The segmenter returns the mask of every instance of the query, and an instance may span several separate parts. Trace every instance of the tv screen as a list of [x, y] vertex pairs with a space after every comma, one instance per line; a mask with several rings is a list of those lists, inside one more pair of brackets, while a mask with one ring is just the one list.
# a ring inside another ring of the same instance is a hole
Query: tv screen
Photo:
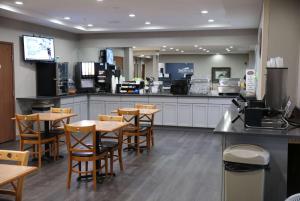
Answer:
[[111, 65], [114, 65], [114, 59], [113, 50], [111, 49], [106, 49], [106, 62]]
[[52, 38], [39, 37], [31, 36], [23, 36], [24, 56], [24, 60], [27, 61], [54, 61], [55, 57], [54, 50], [54, 39]]

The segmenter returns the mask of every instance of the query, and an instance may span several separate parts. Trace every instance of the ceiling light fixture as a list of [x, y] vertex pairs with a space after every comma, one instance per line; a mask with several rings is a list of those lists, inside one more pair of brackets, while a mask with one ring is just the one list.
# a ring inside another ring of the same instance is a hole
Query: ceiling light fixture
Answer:
[[135, 46], [131, 47], [134, 49], [137, 47]]
[[206, 51], [205, 47], [203, 50], [204, 51]]
[[141, 54], [143, 55], [140, 55], [140, 57], [144, 57], [146, 55]]
[[89, 27], [93, 27], [93, 24], [88, 24], [87, 26]]
[[209, 12], [206, 10], [202, 10], [201, 13], [203, 14], [207, 14]]
[[134, 18], [136, 15], [132, 13], [128, 15], [130, 16], [128, 17]]
[[67, 17], [64, 17], [65, 20], [70, 20], [72, 18], [65, 16]]
[[197, 46], [199, 45], [194, 45], [195, 48], [199, 47]]
[[103, 0], [97, 0], [97, 2], [103, 2]]
[[197, 48], [200, 50], [202, 50], [202, 47]]
[[78, 30], [86, 31], [86, 29], [82, 26], [74, 26], [75, 29], [80, 29]]
[[211, 51], [209, 50], [205, 51], [208, 53]]
[[146, 25], [150, 25], [152, 23], [150, 21], [146, 21], [145, 23]]
[[161, 47], [166, 48], [168, 47], [165, 45]]
[[65, 24], [61, 21], [54, 19], [50, 19], [49, 21], [56, 24], [63, 25]]
[[175, 48], [171, 47], [168, 49], [172, 50]]
[[216, 21], [213, 19], [209, 19], [208, 22], [212, 23], [212, 22]]
[[178, 52], [180, 50], [178, 49], [174, 50]]
[[181, 52], [182, 53], [184, 53], [183, 49]]
[[23, 2], [21, 1], [16, 1], [15, 4], [19, 5], [23, 5]]
[[233, 47], [234, 46], [230, 46], [231, 50]]

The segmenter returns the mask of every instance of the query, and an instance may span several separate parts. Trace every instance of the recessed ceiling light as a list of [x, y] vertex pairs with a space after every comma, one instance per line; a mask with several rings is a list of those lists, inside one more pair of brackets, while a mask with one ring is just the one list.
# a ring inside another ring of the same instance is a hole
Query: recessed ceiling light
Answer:
[[56, 24], [64, 25], [64, 23], [62, 21], [54, 19], [50, 19], [49, 21]]
[[165, 46], [164, 44], [163, 48], [167, 48], [166, 44]]
[[65, 20], [70, 20], [72, 18], [65, 16], [67, 17], [64, 17]]
[[206, 51], [205, 47], [203, 50], [204, 51]]
[[137, 47], [135, 46], [131, 47], [134, 49]]
[[234, 46], [230, 46], [231, 50], [233, 47]]
[[103, 2], [103, 0], [97, 0], [97, 2]]
[[199, 47], [197, 46], [199, 45], [194, 45], [195, 48]]
[[21, 1], [16, 1], [15, 4], [19, 5], [23, 5], [23, 2]]
[[202, 47], [197, 48], [200, 50], [202, 50]]
[[208, 22], [212, 23], [212, 22], [216, 21], [213, 19], [209, 19]]
[[230, 52], [231, 50], [227, 48], [226, 47], [226, 51]]
[[74, 26], [75, 29], [80, 29], [78, 30], [86, 31], [86, 29], [82, 26]]
[[93, 27], [93, 24], [88, 24], [87, 26], [89, 27]]
[[143, 55], [140, 55], [140, 57], [144, 57], [146, 55], [141, 54]]
[[205, 51], [208, 53], [211, 51], [209, 50]]
[[206, 10], [202, 10], [201, 13], [203, 14], [207, 14], [209, 12]]
[[130, 16], [128, 17], [134, 18], [136, 15], [132, 13], [128, 15]]
[[175, 48], [171, 47], [168, 49], [172, 50]]
[[181, 52], [182, 53], [184, 53], [183, 49]]
[[180, 50], [178, 49], [174, 50], [178, 52]]
[[150, 25], [152, 23], [150, 21], [146, 21], [145, 23], [146, 25]]

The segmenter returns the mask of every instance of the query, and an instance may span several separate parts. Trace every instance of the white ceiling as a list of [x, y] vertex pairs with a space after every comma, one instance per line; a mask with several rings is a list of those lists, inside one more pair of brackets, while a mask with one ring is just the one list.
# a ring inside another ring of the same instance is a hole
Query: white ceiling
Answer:
[[[259, 23], [262, 6], [262, 0], [147, 0], [103, 0], [103, 2], [97, 2], [97, 0], [20, 0], [25, 4], [21, 5], [16, 5], [14, 0], [0, 0], [0, 15], [11, 18], [39, 24], [76, 33], [99, 32], [128, 32], [149, 31], [192, 30], [223, 29], [232, 29], [257, 28]], [[128, 15], [133, 12], [137, 17], [131, 19]], [[201, 10], [207, 10], [209, 14], [201, 14]], [[213, 19], [216, 21], [209, 24], [208, 19]], [[145, 25], [145, 21], [151, 21], [151, 25]], [[71, 17], [71, 20], [63, 20], [66, 16]], [[81, 26], [82, 30], [74, 28], [76, 26]], [[93, 27], [87, 27], [87, 24], [93, 24]]]

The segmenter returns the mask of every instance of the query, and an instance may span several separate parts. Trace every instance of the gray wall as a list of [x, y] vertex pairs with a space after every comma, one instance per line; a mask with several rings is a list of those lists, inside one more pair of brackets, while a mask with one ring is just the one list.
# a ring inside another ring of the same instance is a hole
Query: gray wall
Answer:
[[[78, 36], [70, 33], [32, 24], [9, 19], [0, 17], [0, 41], [11, 42], [14, 44], [14, 61], [15, 83], [15, 96], [18, 97], [36, 96], [36, 82], [35, 63], [27, 63], [23, 61], [23, 53], [21, 39], [20, 37], [23, 35], [30, 35], [34, 34], [38, 35], [54, 37], [55, 39], [55, 55], [60, 57], [58, 61], [70, 62], [71, 67], [78, 59]], [[68, 68], [71, 70], [69, 75], [72, 75], [72, 68]], [[17, 110], [18, 112], [18, 105]]]
[[299, 94], [298, 86], [299, 78], [298, 74], [299, 68], [299, 53], [300, 31], [300, 0], [270, 0], [270, 12], [268, 42], [268, 57], [272, 57], [281, 56], [284, 58], [284, 63], [287, 68], [288, 66], [288, 81], [287, 86], [288, 94], [292, 99], [295, 103], [297, 100], [297, 93]]
[[211, 68], [214, 67], [231, 67], [231, 77], [234, 78], [242, 78], [245, 74], [245, 70], [248, 66], [244, 64], [248, 62], [249, 58], [249, 54], [228, 54], [224, 55], [160, 55], [159, 62], [162, 63], [194, 63], [194, 75], [203, 77], [207, 77], [211, 79]]
[[28, 23], [22, 22], [0, 17], [0, 41], [11, 42], [14, 44], [14, 58], [15, 80], [15, 91], [16, 97], [32, 96], [36, 95], [36, 90], [35, 67], [34, 63], [28, 63], [23, 61], [23, 57], [22, 42], [20, 37], [23, 35], [30, 35], [34, 34], [37, 35], [55, 37], [55, 55], [59, 57], [59, 61], [70, 62], [76, 62], [78, 59], [78, 46], [77, 39], [76, 35], [66, 32], [40, 26], [35, 25]]

